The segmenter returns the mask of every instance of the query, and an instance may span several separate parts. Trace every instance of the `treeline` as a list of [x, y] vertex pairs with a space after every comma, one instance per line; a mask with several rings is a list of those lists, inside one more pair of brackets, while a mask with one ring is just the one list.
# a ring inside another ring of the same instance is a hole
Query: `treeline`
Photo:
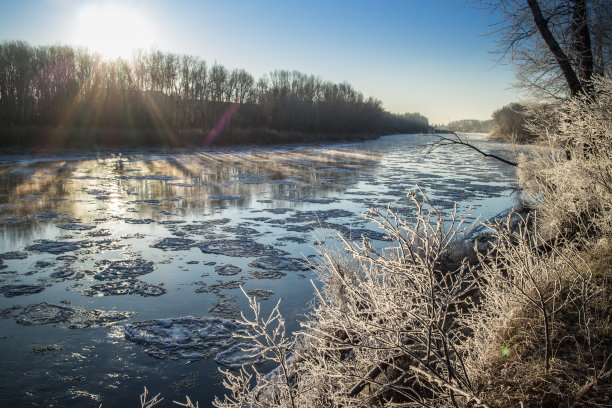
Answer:
[[446, 129], [457, 132], [470, 133], [489, 133], [491, 126], [491, 120], [484, 120], [484, 121], [472, 119], [465, 119], [463, 120], [452, 121], [443, 127], [447, 128]]
[[514, 142], [529, 142], [534, 141], [537, 137], [529, 128], [528, 124], [534, 117], [539, 112], [545, 111], [549, 107], [545, 104], [531, 104], [511, 103], [495, 111], [492, 115], [491, 128], [489, 138], [496, 140], [504, 140]]
[[260, 134], [284, 132], [296, 132], [318, 134], [377, 134], [389, 132], [427, 132], [428, 120], [419, 114], [397, 115], [385, 112], [379, 100], [365, 97], [348, 83], [333, 83], [314, 76], [295, 71], [278, 70], [257, 79], [243, 69], [230, 70], [217, 63], [210, 65], [198, 57], [155, 51], [135, 53], [130, 61], [122, 59], [109, 60], [83, 49], [66, 46], [31, 46], [24, 42], [13, 41], [0, 44], [0, 127], [6, 130], [27, 126], [78, 129], [109, 129], [170, 131], [199, 130], [181, 133], [197, 135], [224, 127], [225, 133], [246, 134], [248, 129]]

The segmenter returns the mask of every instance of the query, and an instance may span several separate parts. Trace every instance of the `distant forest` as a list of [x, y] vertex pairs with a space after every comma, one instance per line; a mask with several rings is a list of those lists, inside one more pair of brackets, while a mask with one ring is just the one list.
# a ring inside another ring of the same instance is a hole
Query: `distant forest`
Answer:
[[446, 129], [457, 132], [478, 133], [489, 133], [492, 125], [492, 120], [484, 120], [484, 121], [472, 119], [466, 119], [462, 120], [453, 121], [442, 127]]
[[[314, 76], [295, 71], [277, 70], [258, 79], [243, 69], [230, 70], [217, 63], [210, 65], [198, 57], [156, 51], [137, 51], [129, 61], [123, 59], [109, 60], [83, 49], [66, 46], [31, 46], [21, 40], [0, 43], [0, 124], [6, 144], [12, 129], [36, 128], [89, 129], [121, 129], [125, 131], [152, 130], [166, 132], [197, 130], [201, 133], [219, 132], [225, 127], [224, 135], [256, 133], [267, 135], [288, 132], [320, 134], [371, 134], [428, 132], [428, 119], [417, 113], [398, 115], [385, 111], [380, 101], [370, 97], [366, 98], [347, 82], [333, 83]], [[252, 142], [251, 137], [239, 141], [234, 137], [231, 142]]]

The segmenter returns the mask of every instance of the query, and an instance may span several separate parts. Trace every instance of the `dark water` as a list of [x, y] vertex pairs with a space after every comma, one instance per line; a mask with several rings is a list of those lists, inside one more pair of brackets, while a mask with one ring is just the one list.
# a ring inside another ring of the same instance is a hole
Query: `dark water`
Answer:
[[[491, 217], [514, 204], [514, 169], [466, 150], [445, 147], [425, 156], [427, 136], [397, 135], [357, 144], [168, 152], [146, 151], [119, 154], [66, 154], [0, 157], [0, 406], [138, 406], [138, 396], [144, 386], [165, 396], [164, 407], [187, 394], [204, 406], [223, 391], [216, 370], [232, 340], [227, 336], [231, 321], [247, 304], [238, 286], [259, 296], [266, 312], [282, 297], [281, 309], [292, 330], [312, 297], [311, 273], [299, 260], [316, 257], [314, 232], [332, 237], [338, 231], [351, 239], [365, 233], [373, 239], [383, 238], [375, 227], [365, 222], [361, 213], [370, 206], [385, 207], [389, 203], [407, 218], [414, 212], [405, 196], [417, 183], [439, 208], [475, 206], [474, 216]], [[138, 333], [143, 324], [158, 343], [137, 343], [125, 333]], [[479, 141], [485, 149], [511, 156], [504, 144]], [[213, 329], [224, 335], [205, 337], [201, 332]]]

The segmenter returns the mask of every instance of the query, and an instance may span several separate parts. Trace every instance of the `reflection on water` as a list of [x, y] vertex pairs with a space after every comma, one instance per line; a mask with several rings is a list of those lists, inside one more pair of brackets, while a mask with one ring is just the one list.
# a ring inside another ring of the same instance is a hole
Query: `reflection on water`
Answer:
[[[364, 234], [384, 246], [386, 237], [360, 216], [370, 206], [384, 207], [389, 202], [408, 218], [413, 210], [404, 194], [418, 183], [438, 207], [448, 210], [457, 201], [462, 207], [475, 206], [474, 215], [492, 216], [513, 204], [513, 169], [464, 150], [445, 148], [425, 157], [426, 136], [393, 136], [356, 144], [239, 149], [213, 149], [184, 152], [143, 151], [119, 154], [70, 154], [33, 157], [1, 156], [0, 167], [0, 354], [4, 369], [0, 375], [0, 406], [82, 406], [102, 402], [106, 406], [133, 405], [143, 386], [177, 400], [187, 393], [206, 407], [214, 394], [222, 391], [215, 373], [218, 362], [240, 362], [241, 355], [203, 338], [201, 333], [213, 331], [227, 337], [232, 318], [247, 307], [238, 287], [260, 298], [265, 312], [282, 296], [282, 309], [291, 330], [312, 297], [309, 280], [312, 275], [302, 260], [315, 254], [313, 230], [355, 238]], [[495, 153], [508, 154], [503, 144], [479, 141]]]
[[0, 171], [0, 225], [4, 226], [4, 241], [15, 243], [40, 234], [41, 221], [53, 221], [69, 217], [88, 223], [102, 216], [118, 220], [132, 214], [139, 218], [164, 219], [171, 216], [194, 217], [217, 212], [227, 207], [242, 208], [252, 207], [255, 201], [273, 200], [285, 206], [341, 192], [358, 180], [355, 176], [374, 168], [381, 154], [344, 150], [306, 148], [291, 150], [287, 149], [271, 151], [260, 149], [249, 152], [232, 151], [202, 152], [193, 154], [165, 155], [114, 155], [76, 160], [21, 160], [10, 164], [10, 156]]

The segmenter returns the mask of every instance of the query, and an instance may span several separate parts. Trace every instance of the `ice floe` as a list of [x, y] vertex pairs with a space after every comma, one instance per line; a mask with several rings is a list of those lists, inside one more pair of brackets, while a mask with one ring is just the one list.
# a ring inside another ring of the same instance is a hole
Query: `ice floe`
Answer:
[[77, 329], [89, 327], [106, 326], [111, 326], [127, 319], [134, 313], [130, 312], [107, 312], [99, 310], [87, 310], [79, 308], [42, 302], [41, 303], [28, 305], [22, 308], [21, 306], [13, 307], [2, 315], [6, 318], [13, 316], [17, 323], [24, 326], [41, 325], [51, 324], [55, 326]]
[[29, 353], [30, 352], [34, 354], [45, 354], [49, 352], [53, 352], [60, 351], [63, 349], [61, 346], [54, 344], [51, 345], [43, 346], [32, 347], [34, 348], [29, 349]]
[[69, 280], [67, 279], [77, 280], [82, 278], [86, 275], [83, 272], [77, 271], [71, 268], [58, 268], [57, 270], [50, 274], [50, 278], [51, 277], [58, 280]]
[[124, 260], [104, 261], [98, 262], [98, 265], [105, 266], [104, 270], [95, 274], [93, 278], [100, 280], [110, 280], [131, 278], [147, 274], [153, 272], [155, 269], [154, 263], [151, 261], [140, 259], [132, 259], [128, 260]]
[[60, 253], [75, 251], [81, 248], [87, 247], [93, 244], [89, 241], [66, 241], [44, 240], [40, 240], [39, 242], [26, 248], [29, 250], [34, 251], [45, 252], [55, 254], [62, 254]]
[[95, 228], [95, 225], [91, 225], [76, 223], [69, 223], [65, 224], [61, 224], [57, 225], [57, 227], [64, 230], [81, 231], [86, 231], [91, 230]]
[[256, 270], [252, 271], [248, 271], [250, 275], [257, 279], [279, 279], [287, 275], [286, 274], [286, 273], [281, 271], [277, 271], [271, 270], [265, 271]]
[[27, 284], [12, 284], [8, 285], [0, 286], [0, 293], [7, 297], [13, 297], [17, 296], [33, 294], [41, 292], [45, 289], [45, 285]]
[[274, 293], [273, 291], [262, 289], [250, 289], [252, 290], [247, 290], [246, 293], [250, 296], [255, 297], [258, 301], [264, 300], [268, 300]]
[[127, 218], [123, 218], [123, 221], [128, 224], [150, 224], [155, 222], [155, 220], [149, 218], [143, 219]]
[[116, 178], [123, 180], [146, 180], [161, 181], [165, 181], [176, 180], [176, 178], [172, 176], [160, 175], [121, 175], [123, 176], [119, 176]]
[[273, 270], [308, 270], [309, 266], [307, 262], [303, 260], [295, 258], [290, 258], [275, 256], [265, 256], [263, 257], [257, 258], [249, 263], [248, 266], [262, 269]]
[[222, 318], [231, 319], [238, 319], [240, 316], [240, 310], [235, 303], [237, 299], [235, 296], [230, 297], [222, 296], [219, 301], [214, 304], [208, 311], [211, 315]]
[[222, 264], [224, 265], [219, 265], [215, 266], [215, 272], [220, 275], [226, 276], [230, 276], [235, 275], [241, 272], [242, 270], [243, 269], [235, 265], [229, 264]]
[[235, 200], [243, 199], [245, 197], [238, 195], [212, 195], [208, 197], [212, 200], [224, 201]]
[[151, 247], [166, 250], [176, 251], [187, 250], [197, 245], [196, 241], [192, 239], [168, 237], [163, 239], [159, 242], [156, 243]]
[[244, 239], [237, 239], [233, 240], [229, 239], [223, 239], [213, 240], [200, 245], [199, 247], [202, 252], [237, 257], [252, 257], [268, 255], [283, 255], [287, 254], [286, 252], [275, 248], [271, 246], [258, 243], [245, 237]]
[[247, 345], [239, 343], [232, 335], [244, 328], [232, 320], [214, 317], [195, 317], [187, 316], [178, 318], [160, 319], [129, 323], [124, 326], [125, 339], [141, 344], [145, 347], [144, 351], [151, 356], [162, 359], [167, 358], [184, 362], [190, 362], [214, 357], [217, 363], [233, 366], [242, 362], [246, 363], [255, 361], [249, 354], [242, 351]]
[[196, 282], [194, 283], [199, 284], [202, 286], [194, 291], [197, 293], [208, 293], [210, 292], [218, 294], [223, 290], [230, 289], [237, 289], [241, 287], [244, 283], [244, 278], [241, 279], [233, 280], [223, 282], [223, 281], [218, 280], [216, 284], [210, 284], [203, 282]]
[[10, 251], [12, 252], [7, 252], [0, 254], [0, 259], [7, 260], [16, 260], [14, 259], [21, 260], [25, 259], [29, 256], [27, 252], [19, 251]]
[[146, 297], [151, 296], [159, 296], [164, 294], [168, 291], [163, 286], [159, 285], [155, 285], [132, 278], [123, 280], [101, 283], [92, 285], [89, 289], [85, 290], [85, 295], [90, 296], [95, 296], [102, 295], [106, 296], [115, 295], [129, 295], [134, 294]]

